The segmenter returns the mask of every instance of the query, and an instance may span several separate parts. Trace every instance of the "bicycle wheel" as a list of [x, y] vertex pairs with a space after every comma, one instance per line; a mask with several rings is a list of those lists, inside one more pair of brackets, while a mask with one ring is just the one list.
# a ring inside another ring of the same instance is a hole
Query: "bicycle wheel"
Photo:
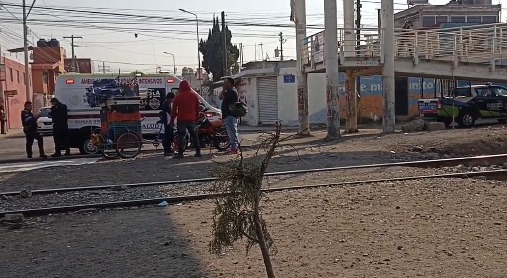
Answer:
[[225, 129], [221, 129], [215, 136], [214, 141], [214, 147], [219, 151], [223, 151], [227, 150], [230, 146], [231, 145], [229, 139], [227, 132]]
[[118, 138], [118, 139], [116, 143], [116, 150], [119, 156], [124, 159], [133, 158], [137, 156], [140, 152], [142, 147], [141, 137], [140, 139], [139, 135], [133, 132], [128, 132], [123, 134]]
[[[177, 135], [175, 135], [172, 143], [172, 147], [174, 152], [179, 152], [180, 147], [179, 136]], [[188, 146], [188, 140], [186, 136], [185, 136], [183, 140], [183, 141], [182, 151], [180, 152], [185, 152]]]

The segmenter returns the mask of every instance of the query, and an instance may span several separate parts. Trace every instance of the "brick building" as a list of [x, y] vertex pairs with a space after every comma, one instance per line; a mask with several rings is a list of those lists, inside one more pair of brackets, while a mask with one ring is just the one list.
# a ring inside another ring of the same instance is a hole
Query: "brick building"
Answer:
[[20, 114], [24, 108], [24, 104], [26, 100], [26, 95], [24, 79], [25, 73], [24, 64], [12, 59], [1, 57], [1, 71], [2, 69], [0, 85], [2, 89], [4, 99], [3, 99], [7, 116], [7, 128], [12, 129], [21, 128], [22, 126]]

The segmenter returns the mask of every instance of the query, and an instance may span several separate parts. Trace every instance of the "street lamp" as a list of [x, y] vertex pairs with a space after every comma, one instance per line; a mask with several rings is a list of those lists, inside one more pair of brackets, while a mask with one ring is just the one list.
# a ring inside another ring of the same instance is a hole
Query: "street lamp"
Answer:
[[172, 55], [173, 61], [173, 72], [175, 76], [176, 74], [176, 70], [175, 59], [175, 55], [172, 53], [166, 52], [164, 51], [163, 53], [168, 55]]
[[201, 68], [201, 62], [199, 50], [200, 39], [199, 38], [199, 23], [197, 14], [188, 11], [184, 9], [178, 9], [181, 11], [195, 16], [197, 31], [197, 44], [198, 62], [198, 68], [197, 70], [199, 77], [202, 83]]

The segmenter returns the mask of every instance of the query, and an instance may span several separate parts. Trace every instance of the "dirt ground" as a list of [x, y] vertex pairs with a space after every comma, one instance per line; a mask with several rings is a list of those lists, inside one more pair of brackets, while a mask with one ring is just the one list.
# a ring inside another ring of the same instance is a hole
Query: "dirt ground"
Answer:
[[[504, 204], [507, 194], [507, 183], [491, 181], [451, 179], [431, 180], [374, 184], [307, 191], [284, 192], [267, 195], [263, 204], [264, 214], [279, 252], [272, 257], [277, 277], [504, 277], [507, 266], [507, 211]], [[213, 203], [206, 201], [161, 208], [114, 211], [104, 211], [88, 214], [57, 215], [33, 219], [21, 230], [8, 230], [3, 227], [0, 243], [0, 277], [59, 277], [63, 278], [98, 277], [265, 277], [262, 261], [257, 248], [245, 257], [244, 242], [239, 242], [235, 247], [218, 258], [208, 252], [207, 245], [210, 241]]]
[[[507, 131], [502, 125], [489, 128], [460, 129], [406, 134], [396, 134], [383, 136], [366, 132], [344, 136], [340, 141], [328, 142], [323, 141], [325, 132], [314, 132], [314, 137], [291, 140], [287, 142], [285, 147], [281, 149], [267, 171], [282, 171], [296, 169], [306, 169], [367, 164], [382, 163], [404, 160], [417, 160], [442, 157], [444, 155], [458, 156], [503, 153], [507, 153]], [[223, 162], [232, 158], [214, 151], [204, 151], [204, 157], [199, 159], [193, 158], [190, 152], [188, 158], [181, 160], [175, 160], [163, 157], [159, 154], [143, 155], [137, 159], [124, 161], [107, 161], [89, 165], [66, 167], [47, 168], [23, 173], [0, 174], [0, 191], [98, 185], [187, 179], [208, 177], [212, 174], [217, 162]], [[255, 150], [245, 150], [245, 156], [251, 155]]]

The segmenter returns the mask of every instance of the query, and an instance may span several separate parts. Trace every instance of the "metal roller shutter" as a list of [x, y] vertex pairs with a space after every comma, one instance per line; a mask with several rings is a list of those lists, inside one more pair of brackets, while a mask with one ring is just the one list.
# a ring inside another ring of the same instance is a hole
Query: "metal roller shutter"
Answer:
[[259, 114], [259, 120], [260, 124], [275, 124], [278, 120], [278, 104], [277, 81], [277, 77], [258, 77], [257, 80], [257, 86]]

